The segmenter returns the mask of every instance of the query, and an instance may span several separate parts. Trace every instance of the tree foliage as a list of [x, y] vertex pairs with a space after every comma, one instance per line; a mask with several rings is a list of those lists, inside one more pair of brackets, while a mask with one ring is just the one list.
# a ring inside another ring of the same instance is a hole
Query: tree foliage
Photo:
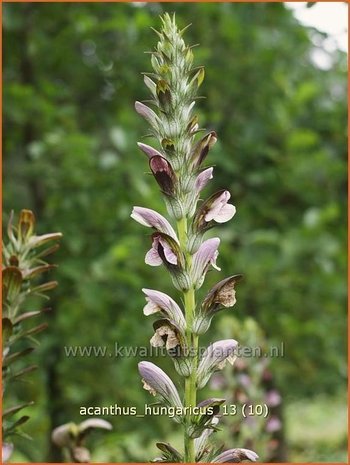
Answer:
[[[143, 300], [139, 289], [154, 282], [166, 293], [171, 286], [162, 270], [150, 271], [141, 262], [145, 242], [130, 218], [131, 207], [142, 197], [149, 207], [162, 211], [156, 186], [143, 175], [145, 164], [135, 143], [146, 128], [133, 109], [133, 101], [148, 98], [140, 73], [148, 69], [148, 56], [142, 52], [155, 42], [150, 26], [157, 27], [159, 13], [175, 11], [181, 27], [193, 22], [187, 33], [188, 41], [201, 44], [195, 57], [208, 70], [202, 92], [208, 97], [200, 101], [201, 121], [218, 132], [219, 140], [212, 152], [217, 176], [211, 188], [228, 187], [238, 211], [234, 223], [223, 227], [224, 244], [219, 260], [224, 273], [233, 268], [245, 276], [239, 287], [239, 301], [234, 311], [237, 317], [253, 316], [264, 329], [270, 344], [285, 343], [285, 356], [271, 360], [281, 391], [287, 399], [337, 391], [345, 382], [346, 302], [346, 147], [346, 58], [344, 52], [333, 52], [331, 69], [319, 69], [311, 58], [315, 47], [322, 49], [323, 33], [300, 26], [283, 3], [95, 4], [4, 4], [4, 210], [31, 208], [40, 220], [40, 230], [61, 230], [65, 238], [56, 257], [59, 267], [55, 275], [60, 285], [54, 293], [52, 314], [47, 317], [50, 326], [40, 350], [44, 369], [33, 377], [36, 382], [28, 386], [38, 407], [30, 429], [38, 431], [35, 445], [22, 440], [20, 447], [27, 460], [60, 459], [49, 439], [51, 429], [69, 421], [80, 422], [79, 406], [117, 404], [142, 406], [148, 399], [141, 389], [136, 367], [140, 357], [114, 357], [114, 346], [147, 346], [151, 330], [146, 330], [141, 315]], [[170, 434], [170, 427], [155, 419], [150, 430], [144, 421], [130, 417], [116, 417], [111, 420], [114, 430], [105, 450], [97, 447], [96, 461], [143, 461], [153, 437]], [[107, 346], [107, 356], [67, 357], [64, 346]], [[29, 399], [20, 385], [12, 393], [20, 402]]]

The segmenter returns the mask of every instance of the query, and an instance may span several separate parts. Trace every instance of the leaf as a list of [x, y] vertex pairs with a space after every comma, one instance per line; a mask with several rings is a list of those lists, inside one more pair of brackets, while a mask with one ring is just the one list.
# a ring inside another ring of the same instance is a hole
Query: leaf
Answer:
[[161, 442], [157, 442], [156, 444], [157, 448], [161, 450], [163, 452], [163, 456], [162, 458], [166, 459], [167, 462], [182, 463], [183, 462], [183, 458], [181, 454], [173, 447], [168, 443]]
[[21, 417], [13, 423], [6, 425], [6, 427], [4, 430], [4, 437], [8, 436], [12, 434], [13, 434], [16, 429], [17, 428], [27, 422], [30, 418], [30, 417], [26, 415]]
[[13, 326], [11, 320], [8, 318], [3, 318], [2, 321], [2, 331], [3, 345], [5, 346], [7, 342], [10, 338], [12, 334], [13, 328]]
[[24, 356], [30, 353], [35, 349], [31, 347], [29, 347], [21, 351], [16, 352], [5, 357], [4, 356], [3, 363], [3, 367], [8, 367], [8, 366], [19, 358]]
[[31, 406], [35, 403], [32, 401], [30, 402], [29, 402], [14, 406], [7, 409], [3, 411], [3, 418], [7, 416], [10, 416], [16, 413], [24, 408], [29, 407], [27, 406]]
[[16, 340], [21, 338], [24, 337], [31, 336], [35, 334], [37, 334], [43, 331], [48, 327], [48, 323], [43, 323], [41, 324], [28, 330], [26, 330], [20, 333], [16, 336]]
[[10, 266], [3, 269], [2, 274], [2, 279], [3, 299], [12, 302], [16, 299], [21, 290], [22, 280], [22, 274], [19, 268], [15, 266]]
[[26, 312], [20, 315], [14, 320], [14, 324], [17, 324], [25, 320], [39, 315], [42, 313], [49, 312], [51, 309], [48, 307], [38, 311], [34, 311]]
[[22, 376], [36, 370], [39, 367], [36, 365], [32, 365], [30, 366], [25, 368], [17, 372], [12, 375], [8, 378], [12, 380], [17, 379]]

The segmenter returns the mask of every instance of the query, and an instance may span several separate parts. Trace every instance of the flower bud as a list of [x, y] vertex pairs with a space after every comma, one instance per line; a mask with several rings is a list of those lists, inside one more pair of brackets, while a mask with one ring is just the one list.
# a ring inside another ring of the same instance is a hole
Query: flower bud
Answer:
[[212, 131], [203, 137], [196, 145], [192, 153], [191, 159], [194, 167], [198, 167], [201, 165], [203, 161], [206, 157], [209, 151], [212, 147], [217, 141], [217, 135], [215, 131]]
[[150, 158], [154, 157], [155, 156], [162, 156], [162, 154], [158, 151], [152, 147], [146, 144], [139, 142], [137, 144], [140, 149]]
[[22, 283], [23, 279], [22, 273], [21, 273], [20, 269], [14, 266], [10, 266], [3, 269], [2, 274], [2, 279], [3, 301], [7, 300], [12, 303], [17, 297], [21, 290]]
[[161, 108], [166, 111], [170, 109], [171, 105], [171, 94], [169, 85], [166, 81], [161, 79], [157, 83], [156, 87], [156, 91], [159, 101]]
[[155, 112], [145, 105], [143, 103], [136, 101], [135, 104], [135, 108], [138, 114], [147, 120], [149, 123], [153, 128], [157, 128], [158, 127], [159, 119]]
[[170, 164], [164, 157], [160, 156], [153, 156], [150, 160], [149, 164], [152, 172], [163, 193], [171, 197], [173, 197], [175, 193], [176, 183], [176, 176]]
[[179, 220], [184, 217], [184, 209], [182, 204], [177, 198], [173, 197], [164, 197], [165, 202], [167, 210], [169, 214], [173, 218], [177, 220]]
[[35, 225], [35, 217], [32, 211], [23, 209], [20, 213], [19, 221], [18, 226], [18, 234], [20, 239], [24, 241], [27, 241], [29, 237], [33, 234]]
[[175, 148], [174, 141], [168, 138], [163, 138], [161, 142], [161, 144], [163, 148], [168, 154], [173, 155], [175, 150]]

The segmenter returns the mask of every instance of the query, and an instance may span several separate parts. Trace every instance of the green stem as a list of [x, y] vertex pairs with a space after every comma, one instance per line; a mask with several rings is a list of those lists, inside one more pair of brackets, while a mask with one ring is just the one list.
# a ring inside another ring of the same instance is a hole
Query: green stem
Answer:
[[[192, 333], [193, 319], [196, 305], [195, 298], [195, 289], [192, 287], [183, 293], [184, 300], [185, 314], [187, 329], [186, 336], [189, 355], [192, 359], [193, 362], [191, 375], [185, 379], [185, 407], [189, 408], [186, 415], [186, 426], [189, 427], [191, 422], [191, 408], [195, 407], [197, 402], [196, 395], [196, 378], [198, 359], [198, 336]], [[187, 251], [187, 218], [185, 217], [178, 221], [177, 226], [181, 250], [184, 252], [186, 265], [186, 269], [189, 270], [192, 260], [192, 256]], [[185, 454], [184, 459], [186, 463], [195, 463], [195, 454], [194, 439], [189, 437], [186, 430], [184, 436], [184, 444]]]

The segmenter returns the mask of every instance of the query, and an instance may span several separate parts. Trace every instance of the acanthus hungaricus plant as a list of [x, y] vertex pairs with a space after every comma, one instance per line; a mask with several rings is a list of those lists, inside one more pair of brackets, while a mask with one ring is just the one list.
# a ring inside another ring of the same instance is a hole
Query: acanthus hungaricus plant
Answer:
[[[48, 299], [46, 292], [56, 287], [57, 282], [43, 279], [44, 274], [56, 266], [46, 262], [46, 257], [56, 251], [59, 246], [57, 242], [61, 237], [62, 233], [52, 233], [41, 235], [35, 235], [35, 218], [33, 212], [29, 210], [21, 210], [16, 226], [13, 221], [13, 214], [11, 214], [7, 229], [7, 240], [3, 245], [2, 294], [3, 315], [2, 322], [3, 357], [3, 388], [5, 396], [11, 384], [37, 368], [35, 365], [25, 363], [27, 357], [34, 349], [37, 342], [33, 337], [48, 327], [45, 322], [41, 323], [37, 321], [47, 309], [34, 310], [29, 306], [31, 297], [40, 297]], [[6, 396], [2, 413], [3, 437], [2, 457], [4, 462], [8, 460], [14, 448], [11, 438], [17, 435], [21, 435], [20, 427], [29, 419], [28, 415], [17, 415], [21, 411], [33, 403], [31, 402], [8, 406]]]
[[151, 345], [155, 347], [165, 347], [178, 373], [184, 380], [184, 395], [180, 394], [170, 377], [150, 361], [142, 361], [139, 365], [139, 371], [146, 389], [164, 404], [176, 408], [175, 420], [184, 427], [184, 451], [179, 451], [166, 442], [156, 444], [162, 453], [155, 462], [210, 462], [214, 463], [256, 461], [258, 457], [255, 452], [245, 449], [218, 450], [209, 444], [209, 437], [218, 427], [220, 408], [226, 399], [214, 398], [198, 401], [197, 392], [205, 386], [213, 373], [223, 368], [226, 362], [233, 363], [238, 342], [232, 339], [218, 341], [210, 345], [199, 358], [199, 336], [209, 329], [212, 318], [221, 310], [235, 305], [235, 286], [241, 276], [235, 275], [222, 280], [211, 289], [202, 302], [197, 302], [196, 293], [203, 284], [207, 271], [211, 269], [221, 270], [216, 263], [220, 241], [219, 237], [205, 238], [205, 233], [219, 223], [227, 222], [235, 215], [236, 209], [230, 202], [230, 192], [222, 190], [201, 201], [202, 192], [213, 176], [213, 168], [204, 165], [209, 151], [218, 139], [215, 131], [207, 132], [199, 128], [198, 118], [194, 113], [197, 91], [204, 78], [204, 67], [193, 67], [193, 56], [192, 47], [187, 46], [182, 38], [184, 31], [177, 28], [174, 17], [165, 14], [162, 18], [162, 28], [156, 49], [151, 55], [153, 73], [144, 73], [144, 81], [151, 94], [151, 102], [135, 102], [136, 111], [149, 123], [156, 147], [143, 143], [137, 144], [148, 158], [150, 169], [163, 194], [169, 219], [148, 208], [135, 206], [131, 215], [138, 223], [153, 229], [150, 248], [145, 257], [146, 264], [153, 266], [164, 266], [169, 271], [174, 287], [182, 293], [183, 308], [171, 297], [158, 290], [143, 289], [146, 298], [145, 315], [156, 315]]
[[52, 440], [55, 445], [61, 449], [67, 457], [67, 462], [80, 463], [87, 463], [91, 462], [91, 456], [90, 451], [85, 444], [86, 437], [94, 430], [100, 429], [109, 431], [112, 430], [112, 425], [108, 422], [99, 418], [90, 418], [78, 424], [72, 422], [61, 425], [55, 428], [52, 433]]

